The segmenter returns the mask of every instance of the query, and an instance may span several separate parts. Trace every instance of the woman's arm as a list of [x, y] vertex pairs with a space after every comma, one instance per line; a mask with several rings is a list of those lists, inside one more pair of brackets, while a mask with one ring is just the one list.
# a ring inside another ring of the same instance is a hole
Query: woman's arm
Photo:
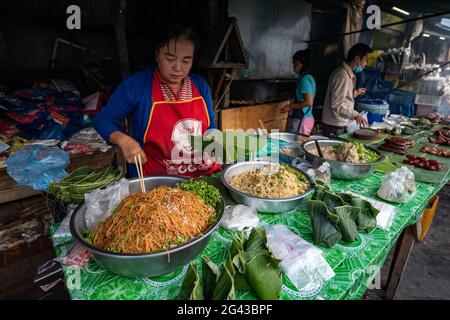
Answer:
[[109, 140], [110, 142], [115, 144], [119, 146], [123, 153], [125, 158], [128, 163], [135, 163], [135, 157], [139, 157], [137, 156], [140, 155], [142, 164], [143, 163], [147, 162], [147, 158], [145, 153], [142, 149], [140, 145], [136, 140], [124, 133], [120, 131], [115, 131], [110, 135]]
[[300, 103], [296, 103], [291, 105], [289, 105], [290, 109], [301, 109], [308, 106], [312, 106], [314, 102], [313, 98], [311, 93], [304, 93], [303, 95], [304, 101]]
[[314, 101], [311, 93], [304, 93], [303, 95], [304, 101], [300, 103], [291, 104], [283, 107], [281, 110], [282, 113], [285, 113], [292, 109], [301, 109], [308, 106], [312, 106]]
[[143, 162], [146, 162], [146, 156], [138, 142], [133, 138], [122, 132], [122, 125], [124, 120], [136, 107], [140, 92], [139, 88], [143, 86], [142, 79], [142, 74], [138, 73], [124, 80], [117, 88], [107, 103], [94, 118], [93, 125], [96, 130], [103, 138], [105, 140], [120, 147], [126, 159], [129, 163], [134, 163], [134, 156], [140, 154]]

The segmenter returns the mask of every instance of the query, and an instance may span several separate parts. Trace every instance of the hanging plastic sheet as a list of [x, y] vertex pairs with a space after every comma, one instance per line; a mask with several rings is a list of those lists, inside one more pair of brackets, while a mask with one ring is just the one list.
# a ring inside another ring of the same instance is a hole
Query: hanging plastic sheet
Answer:
[[59, 181], [67, 175], [65, 169], [70, 162], [68, 153], [58, 148], [51, 148], [38, 145], [28, 145], [23, 147], [16, 152], [10, 155], [6, 161], [7, 173], [20, 185], [25, 185], [29, 186], [35, 190], [39, 190], [46, 191], [50, 183]]

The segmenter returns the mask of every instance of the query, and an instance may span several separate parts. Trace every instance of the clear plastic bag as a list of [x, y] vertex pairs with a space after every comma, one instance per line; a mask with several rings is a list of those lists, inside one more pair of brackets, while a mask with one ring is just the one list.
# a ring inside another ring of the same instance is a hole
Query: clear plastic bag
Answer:
[[314, 166], [310, 163], [298, 158], [293, 160], [292, 165], [294, 167], [305, 171], [312, 179], [317, 180], [321, 180], [327, 183], [329, 183], [331, 179], [331, 166], [329, 162], [323, 162], [318, 168], [314, 168]]
[[[357, 130], [361, 128], [361, 126], [355, 121], [357, 120], [350, 120], [346, 127], [346, 132], [350, 134]], [[363, 117], [367, 121], [368, 121], [367, 112], [368, 111], [364, 111], [359, 114], [359, 115]]]
[[237, 231], [241, 231], [247, 228], [251, 228], [250, 229], [259, 224], [259, 218], [257, 213], [255, 209], [244, 205], [237, 205], [235, 206], [228, 206], [225, 208], [223, 217], [221, 222], [221, 226], [228, 230]]
[[331, 279], [335, 274], [322, 255], [322, 251], [304, 240], [285, 226], [280, 224], [276, 225], [268, 225], [264, 225], [267, 235], [268, 246], [275, 257], [281, 260], [280, 267], [299, 291], [308, 291], [318, 286], [319, 283]]
[[70, 162], [68, 153], [58, 148], [53, 148], [36, 145], [27, 145], [10, 155], [6, 161], [7, 171], [10, 176], [20, 185], [26, 185], [36, 190], [46, 191], [51, 183], [59, 181], [68, 175], [65, 169]]
[[381, 186], [377, 192], [377, 196], [378, 196], [382, 199], [396, 203], [407, 203], [410, 199], [412, 195], [416, 190], [414, 173], [406, 167], [402, 167], [387, 175], [383, 178], [383, 182]]
[[414, 173], [408, 168], [406, 166], [402, 166], [401, 168], [394, 171], [394, 175], [396, 173], [398, 176], [403, 178], [404, 179], [405, 187], [411, 192], [416, 192], [415, 177]]
[[123, 177], [122, 179], [104, 189], [96, 190], [92, 192], [85, 194], [85, 199], [87, 208], [85, 215], [86, 226], [89, 230], [93, 230], [98, 222], [100, 222], [109, 217], [124, 198], [129, 195], [129, 181]]

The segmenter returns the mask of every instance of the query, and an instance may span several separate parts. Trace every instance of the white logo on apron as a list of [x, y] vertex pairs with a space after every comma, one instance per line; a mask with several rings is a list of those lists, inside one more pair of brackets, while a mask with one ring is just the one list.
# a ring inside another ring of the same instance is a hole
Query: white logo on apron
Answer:
[[171, 139], [175, 146], [178, 150], [182, 150], [185, 152], [192, 152], [192, 147], [189, 140], [189, 136], [198, 136], [202, 135], [202, 122], [192, 118], [183, 119], [178, 121], [173, 128], [172, 135]]
[[[172, 153], [172, 159], [167, 162], [166, 165], [168, 170], [168, 174], [174, 174], [175, 170], [179, 174], [184, 174], [188, 172], [193, 172], [197, 170], [197, 166], [193, 166], [191, 162], [192, 155], [198, 153], [196, 156], [202, 157], [202, 153], [193, 150], [190, 141], [190, 136], [202, 136], [202, 122], [191, 118], [185, 118], [177, 122], [173, 128], [171, 139], [174, 145], [174, 149]], [[180, 155], [180, 153], [184, 155], [178, 159], [173, 158], [176, 154]], [[189, 159], [188, 163], [185, 162]]]

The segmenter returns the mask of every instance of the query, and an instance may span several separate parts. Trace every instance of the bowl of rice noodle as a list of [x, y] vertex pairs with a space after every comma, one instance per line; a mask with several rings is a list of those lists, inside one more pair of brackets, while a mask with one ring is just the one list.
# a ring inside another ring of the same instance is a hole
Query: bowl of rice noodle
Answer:
[[232, 165], [223, 170], [221, 174], [221, 180], [235, 202], [254, 208], [259, 212], [264, 213], [273, 213], [275, 214], [288, 212], [296, 208], [304, 198], [314, 190], [314, 183], [311, 177], [301, 170], [284, 163], [281, 164], [268, 161], [252, 161], [248, 162], [243, 162]]
[[111, 216], [100, 222], [86, 235], [86, 226], [85, 215], [87, 207], [84, 203], [78, 206], [71, 217], [70, 226], [71, 232], [74, 239], [93, 254], [94, 259], [103, 265], [113, 273], [132, 278], [154, 277], [170, 273], [194, 260], [206, 246], [212, 233], [218, 228], [223, 214], [224, 206], [224, 201], [220, 194], [220, 202], [215, 209], [206, 203], [202, 198], [192, 191], [188, 190], [183, 190], [176, 184], [186, 182], [188, 178], [173, 176], [152, 176], [143, 178], [147, 192], [141, 192], [139, 179], [130, 179], [129, 189], [131, 193], [122, 200]]

